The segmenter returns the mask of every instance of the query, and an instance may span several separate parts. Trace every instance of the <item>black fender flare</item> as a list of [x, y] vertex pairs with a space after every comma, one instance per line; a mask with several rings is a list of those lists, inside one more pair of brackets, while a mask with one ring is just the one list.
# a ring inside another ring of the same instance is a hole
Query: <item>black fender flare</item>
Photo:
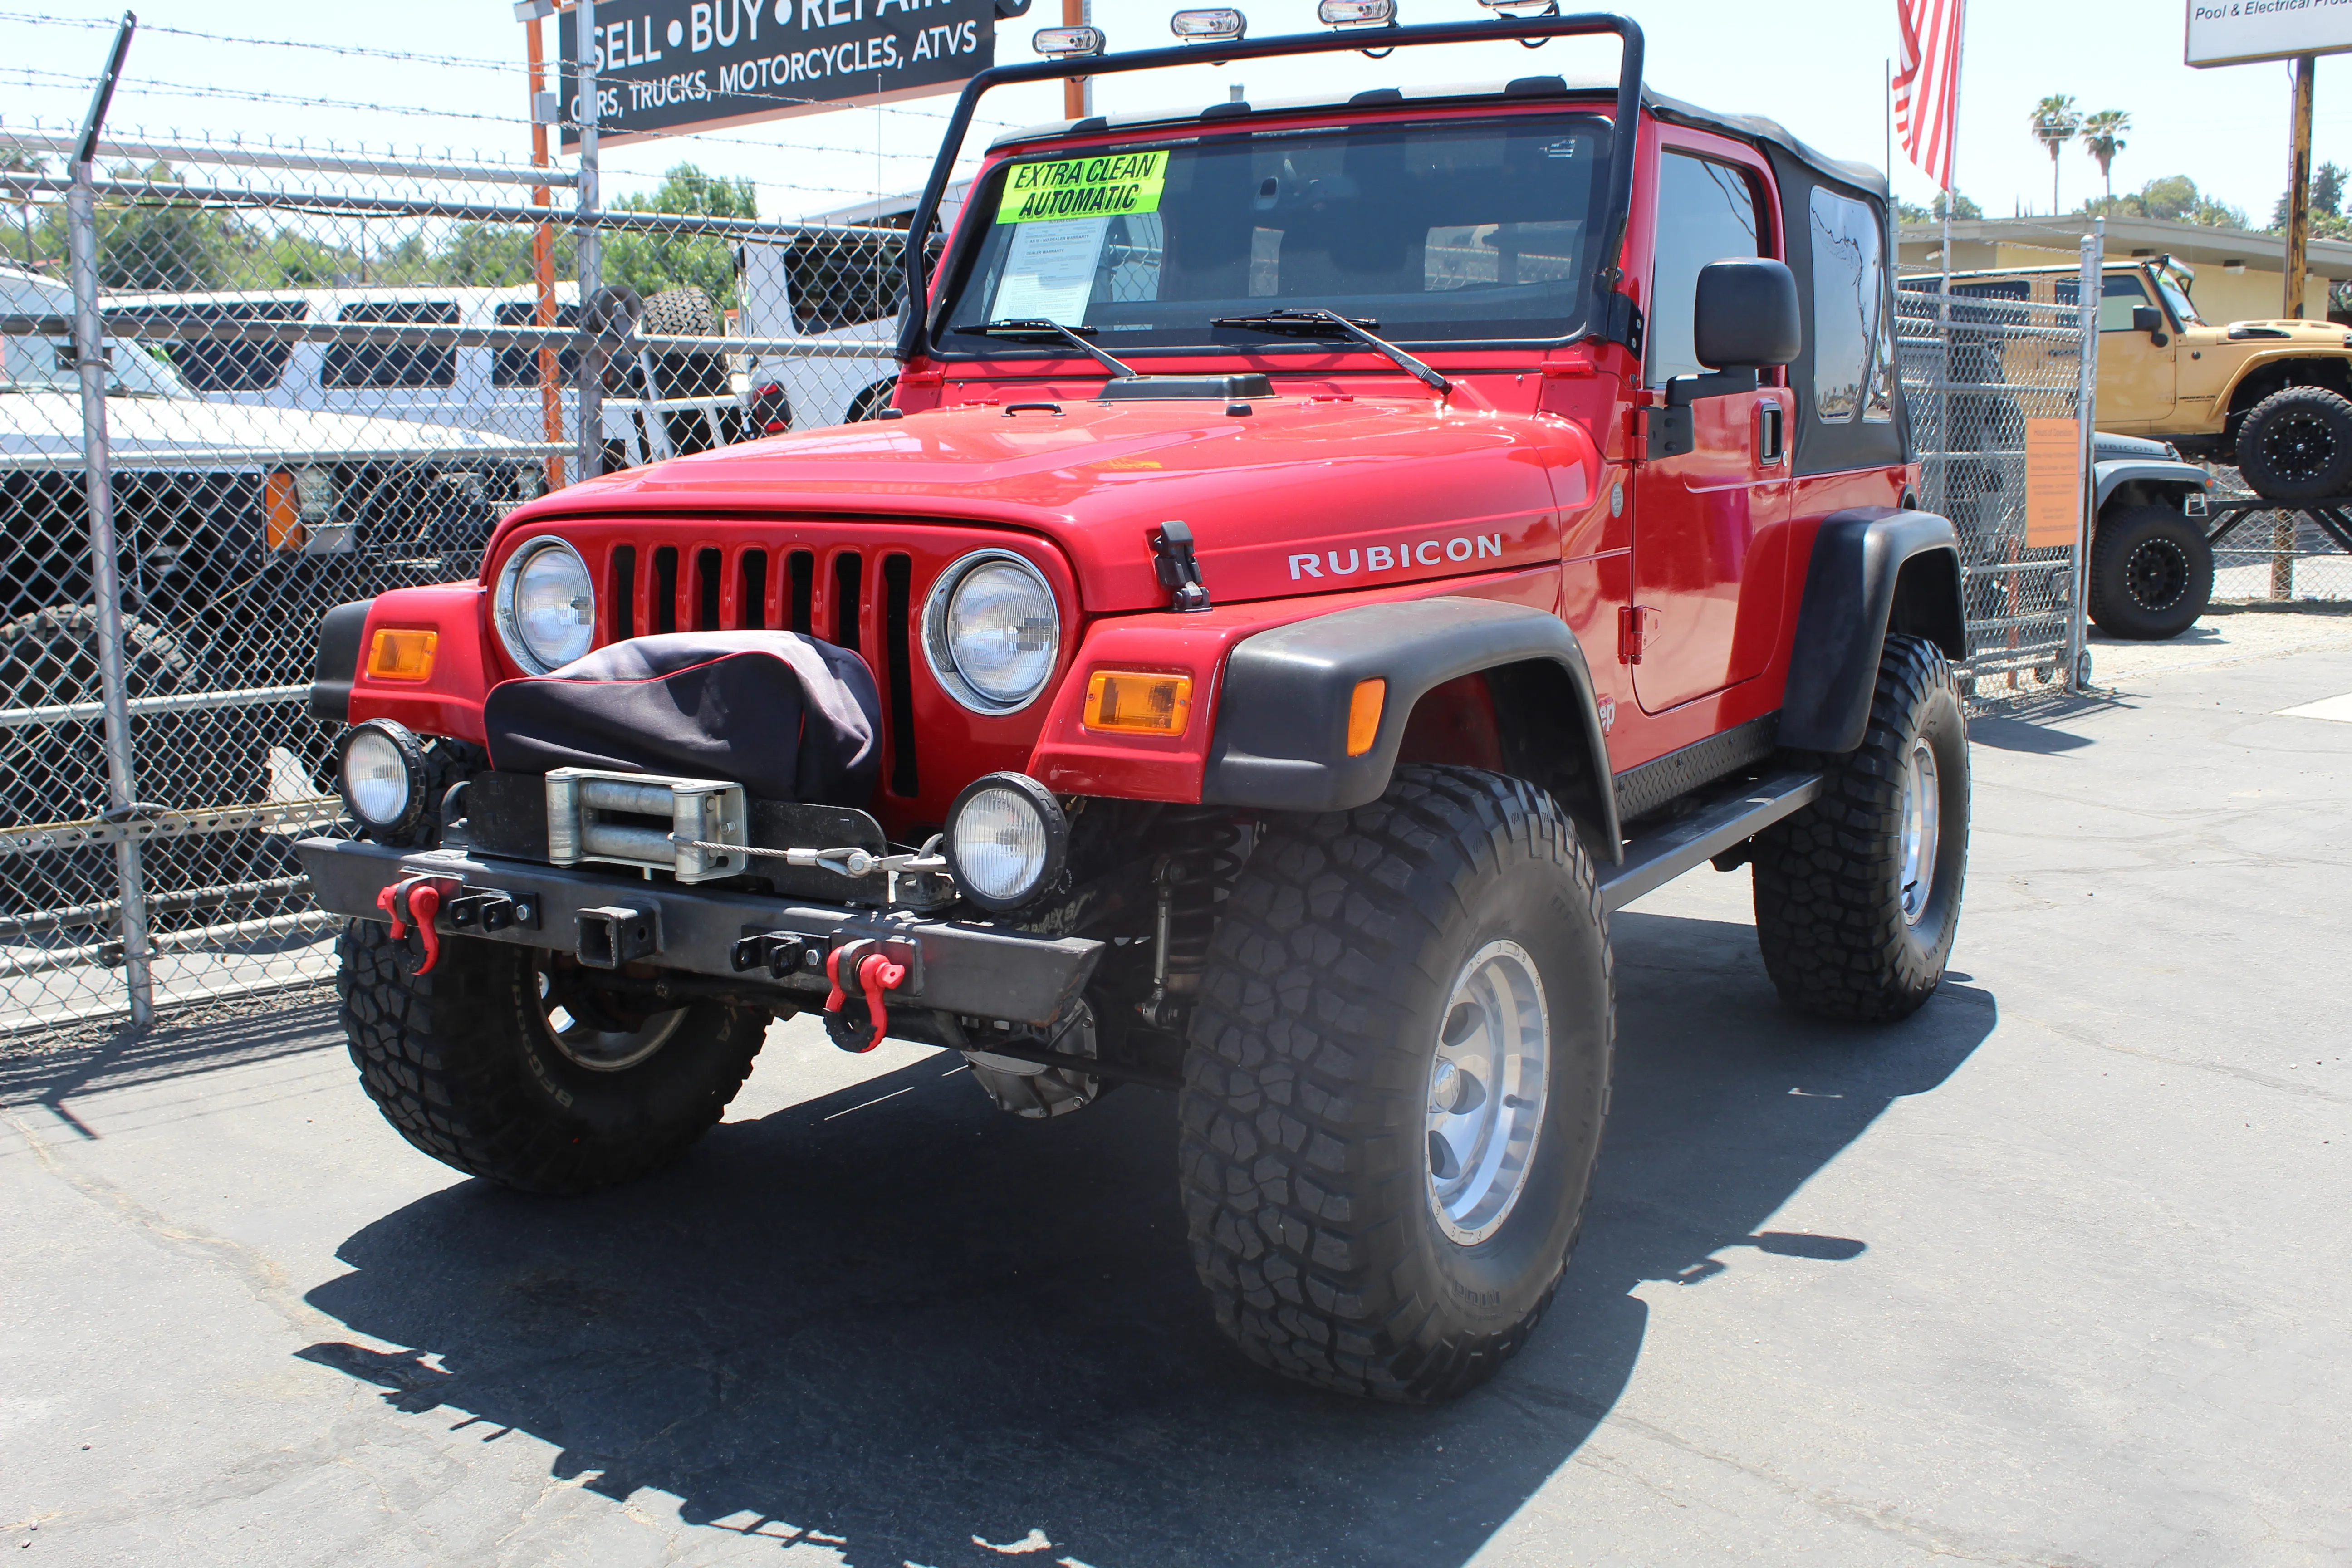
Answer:
[[363, 652], [362, 643], [373, 599], [344, 603], [328, 611], [320, 625], [318, 649], [307, 706], [311, 716], [341, 723], [349, 721], [351, 694]]
[[2126, 483], [2137, 483], [2182, 495], [2207, 493], [2210, 488], [2209, 477], [2201, 467], [2190, 463], [2164, 459], [2104, 460], [2094, 464], [2095, 497], [2095, 512], [2105, 508], [2115, 491]]
[[1923, 511], [1871, 506], [1834, 512], [1819, 526], [1794, 632], [1779, 735], [1782, 747], [1830, 753], [1853, 752], [1864, 739], [1883, 647], [1901, 602], [1902, 629], [1926, 636], [1957, 663], [1969, 656], [1958, 534], [1948, 519]]
[[[1258, 633], [1237, 643], [1227, 660], [1203, 781], [1203, 803], [1268, 810], [1326, 812], [1347, 810], [1376, 800], [1389, 785], [1408, 720], [1421, 698], [1449, 680], [1511, 665], [1542, 660], [1559, 667], [1574, 696], [1570, 732], [1582, 741], [1585, 764], [1595, 785], [1584, 801], [1563, 801], [1563, 806], [1596, 818], [1585, 825], [1598, 844], [1615, 847], [1621, 836], [1611, 772], [1590, 668], [1572, 630], [1549, 611], [1478, 598], [1441, 596], [1342, 609]], [[1375, 678], [1388, 682], [1375, 740], [1363, 756], [1347, 755], [1349, 710], [1358, 683]]]

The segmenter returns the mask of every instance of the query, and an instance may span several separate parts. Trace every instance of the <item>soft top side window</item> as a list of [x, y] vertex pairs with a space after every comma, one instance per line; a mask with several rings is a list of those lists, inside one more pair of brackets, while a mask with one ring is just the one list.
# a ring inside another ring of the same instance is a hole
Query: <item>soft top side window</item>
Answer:
[[1816, 185], [1809, 204], [1816, 333], [1813, 382], [1816, 416], [1825, 423], [1890, 422], [1894, 416], [1894, 360], [1891, 324], [1886, 310], [1883, 234], [1875, 213], [1869, 205]]

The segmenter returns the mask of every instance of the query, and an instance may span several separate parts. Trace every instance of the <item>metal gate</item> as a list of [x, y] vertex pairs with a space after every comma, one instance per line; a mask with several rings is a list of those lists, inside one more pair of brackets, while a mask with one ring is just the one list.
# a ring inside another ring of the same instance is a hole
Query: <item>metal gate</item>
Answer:
[[[2091, 416], [2096, 371], [2096, 286], [2076, 291], [2091, 304], [2040, 304], [1975, 290], [1928, 291], [1937, 279], [1913, 278], [1896, 294], [1897, 353], [1915, 446], [1922, 468], [1919, 505], [1951, 520], [1959, 533], [1970, 656], [1964, 676], [1979, 703], [2020, 700], [2068, 689], [2074, 685], [2084, 641], [2081, 542], [2086, 535]], [[2029, 431], [2046, 436], [2053, 427], [2036, 421], [2066, 422], [2074, 445], [2074, 523], [2062, 541], [2032, 530], [2029, 497]], [[2097, 253], [2085, 243], [2086, 277]]]

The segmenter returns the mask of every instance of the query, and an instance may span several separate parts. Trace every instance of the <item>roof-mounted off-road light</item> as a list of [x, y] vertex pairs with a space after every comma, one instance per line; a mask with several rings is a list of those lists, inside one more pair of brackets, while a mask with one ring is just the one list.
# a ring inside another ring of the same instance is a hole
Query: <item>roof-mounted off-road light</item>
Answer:
[[1396, 25], [1398, 11], [1397, 0], [1320, 0], [1318, 8], [1318, 17], [1322, 24], [1334, 28], [1359, 26], [1385, 26]]
[[1243, 12], [1234, 7], [1179, 10], [1171, 16], [1170, 26], [1172, 35], [1188, 42], [1216, 43], [1239, 41], [1246, 35], [1247, 20]]
[[1053, 58], [1068, 58], [1098, 56], [1106, 52], [1107, 43], [1103, 31], [1092, 26], [1040, 29], [1033, 37], [1033, 48], [1038, 55]]
[[1559, 14], [1558, 0], [1478, 0], [1479, 4], [1488, 9], [1507, 16], [1547, 16]]

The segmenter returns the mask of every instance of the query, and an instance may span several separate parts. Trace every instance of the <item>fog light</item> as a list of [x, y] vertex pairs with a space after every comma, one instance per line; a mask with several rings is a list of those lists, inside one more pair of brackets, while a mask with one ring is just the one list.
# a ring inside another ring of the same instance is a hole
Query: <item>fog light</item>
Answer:
[[408, 728], [388, 720], [372, 720], [352, 728], [341, 741], [339, 784], [342, 797], [355, 817], [367, 828], [380, 834], [400, 834], [415, 825], [424, 806], [425, 761], [421, 742]]
[[1324, 25], [1335, 27], [1357, 26], [1393, 26], [1397, 16], [1397, 0], [1320, 0], [1318, 8], [1318, 17]]
[[1187, 41], [1202, 42], [1237, 41], [1245, 36], [1247, 25], [1246, 17], [1240, 10], [1232, 8], [1181, 9], [1171, 16], [1171, 29], [1173, 35]]
[[1090, 676], [1082, 717], [1083, 725], [1093, 730], [1168, 735], [1181, 735], [1188, 721], [1192, 682], [1189, 676], [1105, 670]]
[[999, 773], [983, 776], [966, 787], [951, 807], [945, 838], [949, 867], [961, 892], [973, 902], [989, 910], [1012, 910], [1030, 901], [1059, 877], [1066, 847], [1067, 821], [1056, 798], [1037, 781], [1021, 773]]

